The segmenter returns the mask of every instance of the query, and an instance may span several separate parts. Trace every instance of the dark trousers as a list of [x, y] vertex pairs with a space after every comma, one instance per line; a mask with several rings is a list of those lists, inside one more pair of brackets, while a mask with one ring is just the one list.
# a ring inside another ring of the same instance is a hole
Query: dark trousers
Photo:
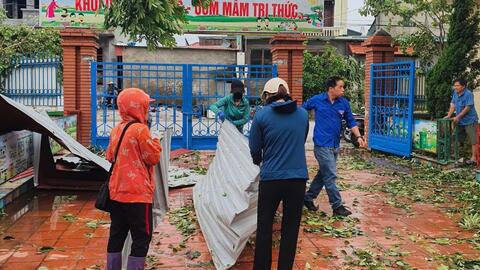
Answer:
[[306, 181], [296, 179], [294, 180], [261, 181], [259, 186], [258, 210], [254, 266], [254, 270], [270, 270], [272, 262], [272, 238], [273, 222], [276, 211], [281, 201], [283, 205], [283, 214], [281, 230], [280, 252], [277, 270], [291, 270], [293, 267], [302, 212], [305, 191]]
[[108, 253], [114, 253], [121, 252], [128, 233], [130, 231], [133, 241], [130, 256], [139, 257], [146, 257], [152, 237], [153, 225], [152, 220], [152, 204], [140, 203], [123, 203], [112, 201], [112, 206], [110, 214], [111, 219], [110, 234], [108, 244]]

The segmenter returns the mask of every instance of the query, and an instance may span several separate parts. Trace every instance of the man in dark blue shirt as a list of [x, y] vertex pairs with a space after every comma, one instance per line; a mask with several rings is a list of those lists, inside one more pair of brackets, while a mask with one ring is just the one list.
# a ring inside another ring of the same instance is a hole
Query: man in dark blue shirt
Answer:
[[342, 200], [338, 189], [336, 185], [336, 163], [339, 151], [341, 127], [342, 118], [346, 120], [348, 128], [350, 128], [355, 137], [355, 141], [362, 147], [365, 147], [365, 143], [360, 133], [351, 111], [349, 101], [343, 97], [345, 89], [345, 82], [339, 77], [331, 77], [326, 84], [327, 92], [319, 94], [306, 101], [302, 106], [307, 110], [315, 110], [314, 146], [315, 144], [314, 153], [319, 165], [319, 170], [304, 198], [304, 204], [310, 211], [317, 211], [318, 207], [313, 202], [318, 196], [324, 186], [328, 195], [330, 204], [333, 210], [333, 214], [337, 216], [346, 216], [351, 215], [351, 212], [343, 206]]
[[477, 133], [476, 135], [478, 120], [478, 116], [475, 108], [473, 92], [466, 88], [466, 81], [462, 79], [458, 79], [454, 81], [454, 91], [451, 102], [449, 112], [445, 118], [451, 118], [454, 112], [456, 116], [453, 119], [454, 124], [458, 125], [458, 129], [461, 137], [461, 142], [465, 142], [465, 137], [468, 138], [468, 143], [471, 147], [472, 151], [472, 155], [470, 160], [465, 163], [472, 165], [476, 164]]

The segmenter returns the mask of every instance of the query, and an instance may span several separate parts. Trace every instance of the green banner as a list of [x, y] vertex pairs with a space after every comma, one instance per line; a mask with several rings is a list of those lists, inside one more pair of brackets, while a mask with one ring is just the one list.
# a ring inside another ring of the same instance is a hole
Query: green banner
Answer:
[[[192, 6], [191, 0], [180, 0], [179, 4], [186, 8], [188, 24], [184, 27], [186, 32], [206, 32], [210, 31], [219, 32], [281, 32], [286, 31], [317, 32], [322, 31], [324, 24], [324, 0], [265, 0], [261, 1], [253, 0], [222, 0], [214, 1], [206, 8]], [[41, 27], [60, 27], [103, 28], [104, 12], [102, 6], [108, 8], [112, 0], [40, 0], [39, 19]]]

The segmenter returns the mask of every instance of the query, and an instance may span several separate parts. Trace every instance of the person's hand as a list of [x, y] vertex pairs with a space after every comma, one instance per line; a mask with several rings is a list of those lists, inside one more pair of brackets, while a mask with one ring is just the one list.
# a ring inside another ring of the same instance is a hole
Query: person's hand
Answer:
[[443, 119], [450, 119], [451, 117], [447, 115], [448, 116], [443, 117]]
[[357, 138], [357, 142], [359, 146], [359, 147], [364, 148], [366, 148], [367, 145], [366, 142], [362, 136], [358, 137]]
[[453, 122], [456, 126], [460, 120], [461, 119], [457, 116], [458, 117], [453, 118]]
[[223, 122], [225, 121], [225, 114], [223, 112], [219, 112], [218, 114], [218, 118]]

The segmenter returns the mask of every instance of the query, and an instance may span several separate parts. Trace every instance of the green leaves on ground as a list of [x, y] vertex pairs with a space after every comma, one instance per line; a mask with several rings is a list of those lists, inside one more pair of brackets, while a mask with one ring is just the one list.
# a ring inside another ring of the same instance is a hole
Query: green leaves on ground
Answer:
[[329, 217], [325, 214], [321, 212], [316, 212], [318, 213], [307, 211], [305, 210], [302, 218], [302, 222], [305, 232], [312, 233], [322, 233], [326, 236], [330, 236], [336, 238], [351, 238], [356, 236], [363, 235], [363, 233], [356, 225], [360, 222], [359, 219], [351, 217], [343, 218], [333, 217]]
[[168, 213], [169, 219], [170, 224], [175, 225], [177, 229], [181, 231], [183, 236], [187, 239], [197, 231], [198, 227], [197, 223], [197, 219], [195, 213], [193, 204], [191, 204], [180, 208], [174, 209]]

